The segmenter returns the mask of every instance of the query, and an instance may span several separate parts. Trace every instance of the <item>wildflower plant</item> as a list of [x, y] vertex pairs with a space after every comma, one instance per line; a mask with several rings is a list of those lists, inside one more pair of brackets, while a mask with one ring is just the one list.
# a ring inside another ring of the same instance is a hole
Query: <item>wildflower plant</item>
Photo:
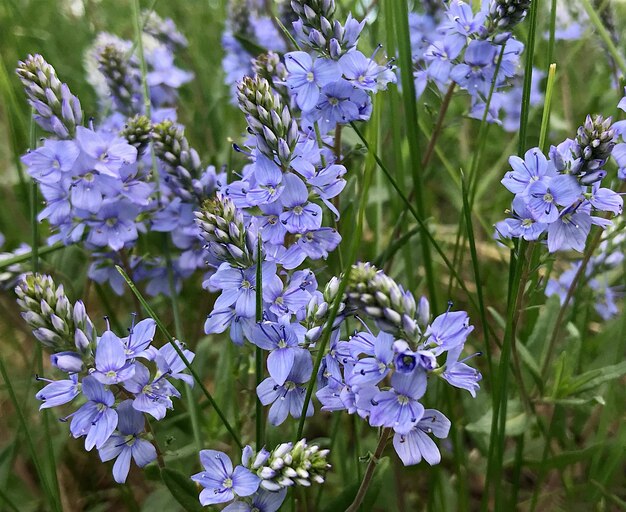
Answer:
[[[17, 178], [0, 187], [8, 206], [27, 204], [32, 239], [21, 237], [21, 211], [8, 224], [0, 211], [0, 310], [0, 331], [10, 333], [0, 355], [1, 397], [11, 401], [0, 427], [17, 425], [13, 448], [0, 447], [0, 500], [12, 510], [90, 508], [97, 481], [99, 506], [238, 511], [412, 509], [550, 509], [555, 505], [609, 507], [620, 502], [622, 389], [609, 385], [626, 374], [623, 358], [623, 181], [626, 174], [626, 97], [613, 97], [626, 66], [620, 51], [617, 6], [595, 9], [590, 0], [547, 6], [532, 0], [435, 1], [245, 0], [207, 4], [203, 17], [192, 5], [187, 14], [167, 5], [176, 22], [133, 0], [129, 26], [90, 36], [82, 56], [91, 95], [58, 52], [22, 56], [13, 79], [33, 117], [28, 144], [8, 79], [3, 81]], [[35, 470], [42, 496], [23, 498], [19, 477]], [[591, 59], [594, 28], [611, 62]], [[90, 16], [73, 5], [57, 19]], [[31, 382], [10, 377], [17, 371], [35, 376]], [[31, 412], [26, 398], [35, 396], [40, 413]], [[583, 94], [583, 75], [596, 96]], [[4, 472], [19, 463], [15, 476]]]

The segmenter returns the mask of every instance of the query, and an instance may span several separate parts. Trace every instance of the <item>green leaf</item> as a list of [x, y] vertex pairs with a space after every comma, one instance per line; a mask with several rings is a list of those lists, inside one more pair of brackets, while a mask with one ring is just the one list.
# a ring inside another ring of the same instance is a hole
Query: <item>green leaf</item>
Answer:
[[[385, 457], [379, 460], [376, 471], [360, 508], [360, 512], [367, 512], [372, 510], [378, 495], [381, 489], [383, 481], [390, 466], [389, 457]], [[345, 510], [351, 505], [359, 489], [360, 481], [347, 487], [334, 499], [324, 508], [322, 512], [333, 512], [341, 510]]]
[[186, 511], [193, 512], [200, 512], [204, 510], [199, 501], [199, 494], [195, 484], [188, 476], [169, 468], [161, 468], [161, 476], [163, 481], [169, 490], [171, 494]]
[[607, 366], [603, 368], [593, 370], [586, 372], [570, 381], [566, 388], [566, 394], [562, 396], [569, 396], [593, 390], [594, 389], [605, 382], [619, 378], [626, 374], [626, 361], [618, 364]]
[[[523, 410], [520, 401], [513, 400], [508, 403], [505, 431], [507, 436], [517, 436], [522, 434], [530, 427], [531, 420]], [[489, 409], [483, 416], [476, 421], [468, 424], [466, 430], [473, 433], [484, 435], [489, 435], [491, 431], [492, 413], [492, 409]]]

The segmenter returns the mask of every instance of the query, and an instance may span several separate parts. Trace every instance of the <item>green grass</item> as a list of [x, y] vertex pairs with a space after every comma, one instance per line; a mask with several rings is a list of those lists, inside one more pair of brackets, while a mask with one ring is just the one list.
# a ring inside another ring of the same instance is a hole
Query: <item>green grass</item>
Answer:
[[[604, 322], [594, 312], [589, 286], [576, 288], [566, 309], [543, 294], [548, 275], [561, 273], [575, 255], [547, 256], [545, 248], [520, 244], [511, 251], [494, 243], [491, 229], [510, 205], [511, 195], [498, 183], [508, 168], [507, 158], [540, 144], [545, 148], [573, 136], [587, 113], [619, 115], [616, 105], [622, 95], [612, 76], [624, 73], [626, 6], [614, 1], [617, 41], [590, 0], [580, 0], [592, 19], [581, 42], [551, 39], [551, 1], [537, 2], [536, 31], [531, 16], [515, 32], [527, 46], [524, 63], [546, 72], [557, 63], [547, 106], [530, 107], [526, 87], [520, 131], [512, 133], [464, 116], [470, 104], [466, 94], [458, 90], [447, 100], [444, 92], [430, 89], [416, 102], [411, 74], [404, 72], [398, 86], [377, 94], [371, 122], [342, 128], [348, 183], [338, 202], [342, 215], [337, 227], [345, 240], [316, 275], [321, 288], [332, 275], [346, 275], [354, 261], [374, 261], [417, 296], [436, 297], [432, 310], [443, 312], [447, 300], [468, 311], [475, 327], [465, 351], [485, 354], [471, 361], [484, 374], [478, 397], [433, 382], [423, 402], [443, 411], [454, 424], [448, 441], [441, 442], [442, 464], [403, 467], [390, 446], [382, 454], [362, 510], [393, 512], [409, 510], [532, 510], [605, 511], [626, 509], [624, 402], [625, 384], [626, 314]], [[101, 330], [105, 314], [121, 336], [138, 302], [145, 313], [159, 320], [160, 344], [183, 338], [195, 350], [194, 390], [186, 389], [164, 421], [152, 424], [166, 467], [133, 468], [126, 487], [113, 483], [110, 467], [68, 435], [67, 425], [56, 422], [57, 411], [43, 415], [36, 409], [34, 373], [49, 373], [50, 365], [21, 319], [12, 290], [0, 290], [0, 510], [24, 511], [193, 510], [196, 490], [185, 478], [199, 469], [197, 453], [200, 448], [224, 449], [238, 462], [239, 447], [260, 439], [270, 446], [302, 436], [331, 448], [332, 468], [323, 487], [296, 494], [297, 510], [343, 510], [352, 502], [380, 433], [347, 415], [320, 413], [312, 385], [306, 391], [316, 407], [316, 416], [273, 427], [264, 423], [252, 392], [263, 375], [259, 357], [241, 352], [223, 335], [203, 336], [203, 323], [216, 298], [201, 288], [202, 274], [191, 277], [174, 301], [160, 296], [148, 302], [136, 287], [119, 299], [86, 278], [90, 255], [79, 247], [46, 246], [47, 225], [32, 222], [40, 202], [18, 159], [42, 135], [30, 130], [30, 111], [13, 71], [19, 58], [40, 51], [80, 98], [87, 116], [97, 114], [96, 95], [84, 77], [83, 53], [100, 30], [135, 40], [137, 18], [132, 3], [119, 1], [4, 0], [0, 6], [0, 230], [10, 251], [23, 242], [39, 249], [0, 262], [0, 274], [12, 264], [53, 274], [74, 300], [82, 297]], [[221, 35], [226, 15], [226, 0], [193, 0], [189, 2], [137, 2], [173, 19], [191, 43], [178, 62], [195, 73], [195, 80], [182, 89], [179, 116], [189, 140], [206, 162], [237, 172], [245, 161], [230, 145], [242, 141], [246, 122], [223, 84]], [[382, 0], [375, 2], [361, 45], [365, 54], [380, 41], [404, 69], [411, 58], [406, 17], [413, 2]], [[341, 0], [340, 11], [362, 13], [372, 1]], [[317, 369], [331, 333], [325, 331], [314, 356]], [[617, 269], [613, 284], [626, 285], [623, 269]], [[424, 155], [432, 141], [432, 155], [424, 166]]]

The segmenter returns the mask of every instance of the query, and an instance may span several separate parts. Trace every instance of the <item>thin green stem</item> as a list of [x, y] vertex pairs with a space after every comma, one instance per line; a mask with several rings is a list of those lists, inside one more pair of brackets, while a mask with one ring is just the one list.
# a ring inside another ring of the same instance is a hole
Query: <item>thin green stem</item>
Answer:
[[154, 319], [158, 327], [181, 359], [183, 363], [190, 372], [194, 380], [218, 415], [222, 423], [240, 449], [244, 447], [239, 437], [228, 421], [221, 409], [216, 402], [178, 345], [175, 338], [170, 334], [163, 323], [126, 273], [119, 265], [115, 267], [122, 276], [132, 291], [137, 297], [149, 316]]
[[30, 260], [33, 261], [33, 255], [36, 250], [38, 261], [41, 256], [57, 251], [64, 248], [65, 246], [61, 241], [50, 246], [37, 247], [34, 252], [33, 250], [8, 258], [0, 260], [0, 271], [4, 269], [13, 265], [25, 262]]
[[[418, 115], [410, 38], [408, 2], [394, 0], [385, 2], [387, 10], [392, 3], [395, 8], [394, 15], [398, 44], [398, 51], [401, 74], [402, 92], [405, 113], [406, 135], [408, 142], [410, 159], [415, 197], [416, 210], [423, 219], [426, 215], [426, 207], [423, 192], [424, 186], [422, 174], [423, 170], [421, 162], [419, 142], [419, 128]], [[427, 226], [420, 226], [422, 230], [422, 243], [421, 243], [423, 263], [431, 307], [435, 312], [437, 308], [436, 280], [432, 258]]]
[[50, 502], [49, 504], [55, 511], [62, 512], [62, 506], [59, 497], [51, 488], [39, 458], [39, 451], [35, 446], [29, 427], [29, 425], [22, 409], [22, 405], [18, 400], [11, 381], [6, 370], [3, 358], [0, 355], [0, 374], [5, 383], [10, 399], [17, 414], [22, 430], [23, 431], [31, 454], [32, 460], [38, 475], [42, 487]]
[[623, 75], [626, 75], [626, 61], [618, 49], [615, 45], [609, 32], [605, 27], [604, 24], [600, 18], [589, 0], [580, 0], [587, 13], [591, 22], [613, 58]]
[[365, 497], [371, 483], [375, 469], [383, 453], [389, 438], [394, 431], [390, 428], [384, 428], [381, 432], [378, 444], [373, 455], [370, 459], [364, 476], [356, 496], [353, 502], [346, 510], [346, 512], [357, 512]]
[[425, 236], [444, 262], [456, 281], [466, 294], [472, 305], [478, 309], [477, 303], [475, 299], [443, 250], [428, 229], [427, 225], [406, 196], [396, 181], [377, 154], [371, 147], [369, 143], [364, 137], [354, 123], [350, 124], [359, 138], [366, 147], [374, 156], [379, 167], [383, 172], [400, 198], [405, 204], [411, 214], [418, 224], [421, 230], [421, 234]]
[[[352, 237], [348, 260], [344, 267], [343, 277], [340, 282], [337, 293], [333, 301], [325, 327], [323, 331], [312, 373], [312, 377], [307, 387], [305, 398], [302, 409], [295, 441], [298, 441], [302, 436], [306, 419], [306, 415], [316, 381], [315, 377], [318, 373], [323, 358], [333, 330], [333, 325], [343, 299], [343, 295], [347, 285], [361, 240], [362, 233], [369, 190], [374, 174], [366, 165], [362, 181], [356, 227]], [[356, 129], [354, 123], [351, 125]]]
[[[256, 321], [259, 322], [263, 321], [263, 298], [262, 289], [263, 285], [262, 280], [262, 240], [260, 234], [257, 239], [256, 277]], [[263, 406], [255, 392], [256, 406], [255, 422], [256, 424], [256, 446], [258, 451], [265, 444], [264, 435], [265, 420]], [[264, 354], [262, 348], [257, 346], [255, 353], [255, 362], [256, 384], [258, 388], [263, 379]]]

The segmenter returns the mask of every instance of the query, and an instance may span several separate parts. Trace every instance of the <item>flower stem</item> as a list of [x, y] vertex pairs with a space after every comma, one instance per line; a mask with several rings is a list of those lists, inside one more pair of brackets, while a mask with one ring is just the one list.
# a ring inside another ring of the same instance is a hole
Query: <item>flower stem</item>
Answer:
[[352, 503], [346, 510], [346, 512], [357, 512], [364, 499], [373, 477], [376, 466], [378, 463], [386, 446], [386, 444], [392, 432], [392, 428], [384, 428], [381, 433], [378, 444], [373, 455], [370, 459], [364, 476], [355, 499]]

